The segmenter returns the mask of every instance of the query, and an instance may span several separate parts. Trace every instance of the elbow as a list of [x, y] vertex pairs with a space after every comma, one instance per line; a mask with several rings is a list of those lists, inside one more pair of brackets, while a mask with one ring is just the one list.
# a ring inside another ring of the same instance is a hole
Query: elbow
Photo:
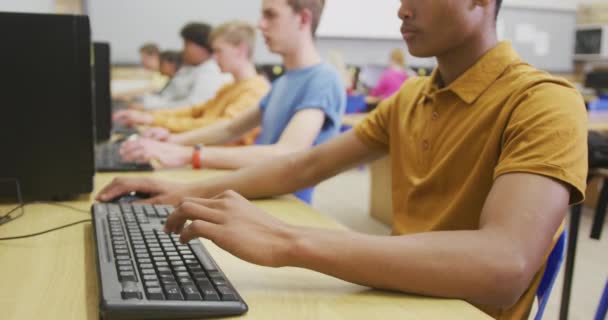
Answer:
[[480, 292], [478, 292], [478, 297], [473, 299], [481, 304], [490, 305], [498, 308], [505, 309], [509, 308], [516, 304], [529, 287], [535, 273], [530, 266], [529, 260], [518, 255], [513, 255], [500, 259], [495, 259], [498, 263], [493, 266], [486, 284]]

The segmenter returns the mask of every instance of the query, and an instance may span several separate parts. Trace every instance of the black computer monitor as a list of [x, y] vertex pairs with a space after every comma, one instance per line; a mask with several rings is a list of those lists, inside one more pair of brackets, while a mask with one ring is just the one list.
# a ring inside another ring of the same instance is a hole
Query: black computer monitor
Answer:
[[[0, 178], [14, 178], [19, 180], [25, 199], [46, 199], [61, 198], [92, 191], [94, 171], [94, 144], [91, 57], [91, 46], [89, 20], [85, 16], [17, 13], [0, 12], [0, 38], [3, 44], [0, 50], [1, 71], [0, 84], [1, 91], [0, 128]], [[15, 187], [4, 182], [0, 187], [0, 196], [14, 197]]]
[[95, 41], [93, 54], [94, 56], [94, 83], [93, 81], [95, 100], [95, 124], [96, 142], [102, 142], [110, 139], [112, 125], [112, 107], [111, 92], [110, 77], [111, 59], [110, 44]]

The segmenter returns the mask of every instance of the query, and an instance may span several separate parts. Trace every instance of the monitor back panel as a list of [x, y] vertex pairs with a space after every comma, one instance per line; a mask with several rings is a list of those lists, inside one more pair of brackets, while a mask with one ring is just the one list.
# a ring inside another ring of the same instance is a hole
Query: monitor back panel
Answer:
[[[0, 118], [0, 144], [2, 151], [0, 158], [0, 178], [18, 178], [24, 194], [29, 199], [46, 199], [90, 192], [92, 188], [94, 171], [94, 141], [90, 30], [88, 18], [83, 16], [11, 13], [0, 12], [0, 37], [3, 42], [3, 48], [0, 52], [0, 60], [3, 66], [0, 79], [2, 111]], [[14, 194], [14, 190], [9, 190], [8, 194]], [[5, 187], [0, 194], [7, 192]]]

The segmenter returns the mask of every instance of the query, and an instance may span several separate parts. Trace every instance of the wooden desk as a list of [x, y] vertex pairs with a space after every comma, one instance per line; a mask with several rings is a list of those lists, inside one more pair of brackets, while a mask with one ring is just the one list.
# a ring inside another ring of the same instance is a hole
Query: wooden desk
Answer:
[[[290, 268], [272, 269], [249, 264], [223, 251], [205, 239], [204, 244], [251, 308], [242, 319], [330, 319], [334, 318], [365, 319], [379, 318], [394, 319], [491, 319], [465, 301], [428, 298], [372, 290], [304, 269]], [[34, 238], [0, 242], [0, 281], [2, 288], [0, 295], [0, 309], [3, 315], [1, 319], [98, 319], [98, 295], [92, 225], [86, 224]], [[28, 205], [23, 217], [0, 228], [0, 237], [30, 233], [90, 217], [86, 214], [48, 205]], [[290, 196], [273, 200], [255, 201], [257, 205], [283, 220], [293, 224], [336, 229], [345, 228]], [[216, 175], [222, 172], [178, 170], [148, 174], [159, 177], [185, 181]], [[96, 177], [96, 191], [114, 177], [108, 174], [101, 174]], [[88, 211], [92, 201], [86, 200], [68, 203]], [[1, 205], [0, 212], [5, 212], [9, 206]]]
[[[378, 317], [408, 319], [443, 318], [478, 319], [489, 318], [466, 302], [454, 300], [441, 300], [381, 292], [354, 285], [310, 271], [292, 268], [273, 269], [260, 267], [242, 261], [221, 250], [206, 240], [206, 246], [249, 305], [251, 310], [244, 318], [263, 319], [288, 316], [293, 319], [328, 318], [357, 318], [365, 319]], [[38, 318], [53, 319], [97, 319], [98, 303], [94, 248], [92, 240], [92, 229], [90, 225], [83, 225], [35, 238], [0, 243], [0, 281], [4, 287], [0, 294], [0, 306], [4, 319], [23, 319]], [[0, 237], [29, 233], [79, 220], [89, 215], [60, 208], [43, 205], [27, 206], [25, 216], [0, 228]], [[337, 223], [291, 198], [255, 202], [261, 207], [276, 216], [290, 223], [328, 228], [341, 228]], [[390, 183], [376, 181], [381, 187], [372, 187], [372, 213], [376, 216], [390, 216]], [[190, 180], [222, 173], [216, 172], [168, 171], [148, 174], [169, 179]], [[590, 130], [608, 130], [608, 112], [590, 113]], [[385, 159], [376, 166], [372, 165], [372, 183], [379, 177], [386, 176], [389, 162]], [[344, 118], [344, 124], [354, 125], [366, 115], [358, 114]], [[111, 180], [112, 175], [97, 175], [97, 190]], [[88, 211], [92, 200], [69, 203]], [[389, 205], [388, 208], [378, 209], [378, 204]], [[0, 206], [0, 212], [5, 212], [8, 206]]]

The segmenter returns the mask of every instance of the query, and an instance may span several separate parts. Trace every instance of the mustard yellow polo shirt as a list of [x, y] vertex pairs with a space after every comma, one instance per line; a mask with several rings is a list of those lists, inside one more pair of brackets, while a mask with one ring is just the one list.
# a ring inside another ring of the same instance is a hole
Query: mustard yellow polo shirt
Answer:
[[[394, 226], [393, 233], [399, 235], [444, 230], [469, 230], [478, 228], [483, 205], [495, 179], [504, 174], [518, 172], [537, 174], [557, 179], [570, 187], [571, 194], [570, 203], [583, 201], [587, 171], [587, 121], [584, 103], [579, 93], [567, 82], [535, 69], [521, 60], [509, 43], [503, 42], [488, 52], [474, 65], [450, 85], [440, 90], [437, 70], [429, 77], [414, 78], [406, 82], [397, 94], [388, 99], [354, 129], [360, 139], [371, 147], [389, 151], [391, 159]], [[528, 316], [544, 267], [537, 274], [528, 290], [514, 307], [507, 310], [498, 310], [482, 306], [477, 306], [497, 319], [520, 319]]]

